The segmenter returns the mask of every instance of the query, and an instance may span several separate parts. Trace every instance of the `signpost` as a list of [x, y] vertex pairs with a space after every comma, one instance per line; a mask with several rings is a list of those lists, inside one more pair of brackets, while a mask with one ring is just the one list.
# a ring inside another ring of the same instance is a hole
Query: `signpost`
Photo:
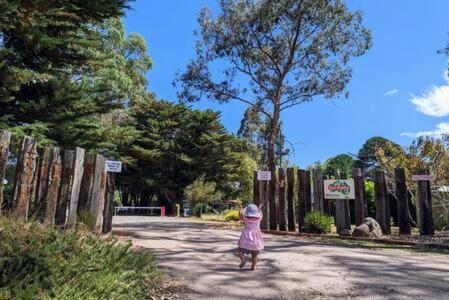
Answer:
[[122, 169], [122, 162], [118, 161], [113, 161], [107, 160], [105, 165], [106, 169], [106, 172], [109, 172], [120, 173]]
[[412, 180], [415, 181], [431, 181], [435, 180], [435, 176], [433, 175], [412, 175]]
[[324, 199], [355, 199], [354, 180], [352, 179], [338, 179], [336, 180], [324, 180]]
[[257, 174], [257, 179], [260, 181], [271, 181], [271, 171], [265, 171], [259, 170]]

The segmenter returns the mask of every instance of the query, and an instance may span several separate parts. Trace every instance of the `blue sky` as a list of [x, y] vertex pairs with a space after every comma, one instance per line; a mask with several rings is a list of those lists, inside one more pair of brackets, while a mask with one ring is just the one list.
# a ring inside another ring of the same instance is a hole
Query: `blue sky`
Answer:
[[[329, 100], [318, 97], [313, 101], [286, 111], [281, 116], [286, 137], [296, 148], [289, 161], [303, 167], [341, 153], [356, 153], [365, 141], [372, 136], [383, 136], [405, 146], [409, 145], [417, 135], [427, 134], [436, 135], [449, 131], [449, 79], [444, 77], [448, 58], [438, 53], [449, 41], [448, 33], [449, 29], [449, 1], [445, 0], [375, 0], [347, 0], [348, 7], [363, 11], [365, 24], [373, 33], [373, 46], [365, 55], [352, 61], [353, 77], [347, 88], [350, 94], [348, 98]], [[171, 85], [177, 70], [182, 70], [195, 54], [195, 37], [192, 32], [197, 28], [197, 13], [202, 6], [217, 7], [216, 0], [170, 0], [158, 1], [138, 0], [132, 3], [133, 10], [129, 11], [125, 21], [127, 32], [137, 32], [145, 37], [155, 67], [148, 73], [149, 89], [161, 99], [176, 101], [176, 92]], [[203, 101], [192, 106], [203, 109], [211, 108], [222, 112], [222, 121], [230, 132], [237, 132], [246, 105], [235, 102], [224, 104]]]

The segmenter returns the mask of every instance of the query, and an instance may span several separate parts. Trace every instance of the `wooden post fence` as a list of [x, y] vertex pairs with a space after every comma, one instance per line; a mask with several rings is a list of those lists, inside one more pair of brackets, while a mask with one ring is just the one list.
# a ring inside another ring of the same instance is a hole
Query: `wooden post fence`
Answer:
[[298, 216], [298, 220], [299, 232], [303, 231], [304, 224], [304, 220], [307, 213], [311, 212], [311, 189], [310, 172], [306, 170], [298, 169], [298, 205], [299, 211]]
[[323, 177], [322, 170], [318, 168], [319, 169], [315, 169], [312, 171], [313, 181], [313, 192], [314, 206], [314, 210], [316, 210], [322, 213], [326, 212], [325, 211], [324, 202], [324, 192]]
[[103, 224], [102, 233], [106, 234], [107, 233], [111, 232], [112, 228], [112, 220], [114, 211], [113, 200], [114, 202], [115, 186], [115, 173], [108, 173], [106, 177], [106, 181], [105, 200], [103, 218]]
[[101, 192], [105, 189], [105, 165], [106, 159], [102, 155], [98, 154], [96, 156], [94, 172], [90, 202], [90, 211], [95, 219], [95, 231], [101, 231], [104, 205], [104, 193]]
[[399, 230], [399, 234], [404, 235], [411, 235], [411, 224], [409, 212], [408, 197], [408, 193], [406, 183], [405, 170], [400, 168], [395, 169], [396, 186], [397, 206], [398, 220]]
[[276, 209], [276, 189], [277, 183], [276, 174], [276, 170], [270, 170], [271, 172], [271, 181], [269, 181], [268, 192], [269, 213], [269, 226], [270, 230], [277, 230]]
[[[420, 235], [428, 235], [433, 236], [435, 232], [433, 216], [432, 201], [431, 185], [429, 180], [419, 180], [418, 183], [418, 196], [419, 206], [420, 228]], [[417, 175], [429, 175], [430, 173], [428, 169], [420, 169]]]
[[48, 185], [47, 192], [45, 200], [45, 215], [44, 224], [48, 226], [53, 226], [55, 222], [55, 217], [57, 205], [58, 194], [60, 186], [61, 176], [61, 158], [59, 153], [59, 149], [56, 148], [52, 150], [52, 156], [50, 161], [50, 165], [48, 177]]
[[260, 205], [260, 184], [258, 180], [257, 171], [254, 171], [253, 176], [253, 203], [258, 206]]
[[291, 231], [296, 231], [295, 227], [294, 206], [293, 198], [294, 196], [294, 169], [292, 168], [288, 168], [287, 171], [287, 188], [288, 186], [287, 195], [287, 210], [288, 230]]
[[383, 232], [389, 234], [390, 232], [390, 223], [389, 204], [388, 193], [386, 183], [385, 172], [377, 170], [376, 169], [374, 179], [375, 190], [376, 206], [376, 219], [380, 226]]
[[0, 217], [2, 214], [2, 210], [4, 197], [3, 193], [4, 187], [3, 179], [5, 178], [6, 171], [8, 164], [9, 146], [11, 137], [10, 133], [6, 131], [2, 131], [0, 137]]
[[262, 181], [261, 184], [261, 196], [260, 198], [263, 204], [262, 210], [263, 216], [263, 218], [261, 224], [261, 229], [268, 229], [268, 222], [269, 218], [268, 209], [268, 202], [267, 204], [268, 198], [268, 182], [266, 181]]
[[364, 192], [365, 188], [364, 177], [361, 169], [359, 168], [353, 168], [353, 174], [355, 193], [354, 207], [355, 219], [355, 225], [357, 226], [363, 223], [363, 221], [365, 217], [365, 209]]
[[70, 195], [70, 201], [67, 219], [67, 227], [71, 227], [75, 226], [77, 217], [78, 204], [81, 186], [84, 170], [84, 157], [85, 153], [84, 149], [77, 147], [75, 150], [73, 162], [73, 174], [72, 187]]
[[285, 202], [285, 172], [283, 168], [280, 168], [279, 171], [279, 230], [282, 231], [286, 231], [287, 226], [286, 225], [286, 216], [285, 211], [286, 207]]
[[67, 213], [68, 205], [70, 201], [70, 192], [71, 182], [73, 174], [74, 160], [75, 152], [72, 150], [65, 150], [63, 156], [63, 160], [61, 174], [61, 180], [60, 187], [58, 195], [57, 207], [56, 211], [55, 224], [64, 226], [67, 217]]

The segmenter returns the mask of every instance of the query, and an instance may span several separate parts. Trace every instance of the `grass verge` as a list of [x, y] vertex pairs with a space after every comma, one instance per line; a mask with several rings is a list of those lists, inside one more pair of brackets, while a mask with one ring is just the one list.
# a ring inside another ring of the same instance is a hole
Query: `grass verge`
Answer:
[[0, 218], [0, 228], [4, 229], [0, 236], [0, 299], [47, 299], [51, 298], [64, 299], [148, 299], [161, 293], [160, 287], [164, 278], [163, 273], [158, 270], [155, 261], [155, 256], [147, 251], [136, 252], [130, 249], [131, 245], [119, 243], [114, 238], [102, 238], [89, 234], [87, 230], [67, 231], [62, 231], [46, 228], [37, 223], [24, 223], [5, 218]]

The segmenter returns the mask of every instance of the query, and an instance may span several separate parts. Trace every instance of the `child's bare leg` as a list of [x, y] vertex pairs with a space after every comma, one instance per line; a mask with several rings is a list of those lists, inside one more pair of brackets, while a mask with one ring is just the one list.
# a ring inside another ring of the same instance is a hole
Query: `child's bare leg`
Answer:
[[237, 252], [240, 259], [240, 263], [239, 267], [242, 268], [244, 267], [242, 266], [244, 266], [246, 262], [245, 260], [244, 253], [243, 253], [240, 251]]
[[252, 259], [251, 258], [252, 262], [251, 270], [255, 270], [256, 269], [257, 259], [257, 253], [255, 252], [253, 252], [251, 253]]

